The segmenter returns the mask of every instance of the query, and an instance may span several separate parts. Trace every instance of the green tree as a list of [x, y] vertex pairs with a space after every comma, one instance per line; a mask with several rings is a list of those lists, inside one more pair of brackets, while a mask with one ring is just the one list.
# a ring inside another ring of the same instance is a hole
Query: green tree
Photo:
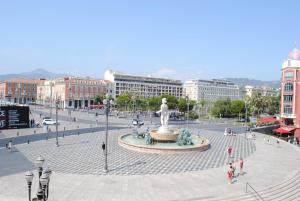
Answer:
[[126, 108], [127, 106], [127, 109], [129, 105], [130, 106], [132, 102], [132, 94], [128, 93], [124, 93], [120, 95], [119, 95], [116, 100], [116, 105], [118, 109]]
[[244, 114], [245, 112], [245, 102], [242, 100], [234, 100], [230, 102], [232, 103], [231, 104], [230, 108], [232, 109], [230, 109], [232, 114], [236, 116], [241, 115], [239, 114]]
[[223, 116], [227, 116], [231, 115], [231, 102], [230, 98], [228, 98], [224, 100], [224, 99], [217, 100], [217, 101], [213, 103], [213, 108], [212, 106], [211, 111], [212, 115], [219, 117], [221, 114], [222, 118]]
[[103, 99], [104, 101], [105, 97], [103, 94], [99, 94], [95, 96], [94, 98], [94, 102], [97, 104], [100, 103], [98, 104], [103, 104]]

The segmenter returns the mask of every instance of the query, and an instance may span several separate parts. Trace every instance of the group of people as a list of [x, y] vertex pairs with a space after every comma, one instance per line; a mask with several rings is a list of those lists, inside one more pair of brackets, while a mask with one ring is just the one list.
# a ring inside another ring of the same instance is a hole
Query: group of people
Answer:
[[[227, 173], [228, 183], [231, 184], [233, 183], [233, 179], [237, 177], [236, 170], [236, 164], [235, 166], [234, 162], [230, 162], [229, 165], [229, 169], [228, 167]], [[241, 157], [239, 162], [239, 166], [240, 170], [238, 175], [243, 175], [243, 170], [244, 162], [242, 157]], [[233, 148], [230, 145], [227, 150], [228, 155], [229, 159], [232, 157]]]
[[227, 171], [228, 184], [232, 184], [233, 183], [233, 179], [237, 177], [239, 175], [243, 175], [243, 169], [244, 163], [243, 158], [240, 158], [239, 165], [240, 170], [238, 174], [236, 174], [236, 166], [233, 162], [229, 163], [229, 167]]

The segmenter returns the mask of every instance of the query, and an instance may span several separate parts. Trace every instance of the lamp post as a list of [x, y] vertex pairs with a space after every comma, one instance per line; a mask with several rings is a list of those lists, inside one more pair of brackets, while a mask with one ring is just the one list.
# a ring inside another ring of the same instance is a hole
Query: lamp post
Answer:
[[31, 171], [28, 171], [25, 176], [26, 182], [27, 180], [28, 190], [28, 197], [29, 201], [39, 200], [40, 201], [47, 201], [47, 200], [49, 196], [49, 187], [50, 177], [52, 173], [52, 171], [48, 168], [46, 168], [43, 172], [43, 165], [45, 161], [45, 159], [41, 156], [40, 156], [35, 160], [35, 164], [38, 169], [39, 175], [39, 188], [37, 194], [37, 198], [35, 198], [31, 200], [31, 190], [32, 182], [34, 175]]
[[107, 98], [103, 100], [103, 102], [105, 106], [106, 122], [106, 126], [105, 143], [105, 147], [104, 145], [105, 149], [104, 152], [105, 161], [104, 168], [104, 172], [107, 173], [108, 171], [107, 153], [108, 145], [107, 147], [108, 141], [108, 117], [110, 109], [110, 107], [114, 104], [113, 100], [109, 100], [108, 97]]
[[58, 108], [59, 100], [56, 100], [56, 146], [58, 147], [59, 146], [58, 139]]
[[248, 118], [248, 113], [247, 115], [248, 111], [247, 106], [247, 101], [245, 101], [245, 138], [247, 138], [247, 132]]
[[189, 98], [190, 97], [186, 96], [187, 106], [188, 106], [187, 111], [188, 109], [187, 118], [187, 128], [189, 128]]
[[54, 85], [52, 81], [50, 83], [50, 118], [52, 118], [52, 104], [53, 94], [52, 89], [53, 85]]

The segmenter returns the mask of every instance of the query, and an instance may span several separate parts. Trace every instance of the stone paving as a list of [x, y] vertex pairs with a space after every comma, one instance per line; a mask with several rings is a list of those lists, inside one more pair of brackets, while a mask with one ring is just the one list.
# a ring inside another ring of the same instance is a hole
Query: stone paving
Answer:
[[[212, 145], [209, 150], [202, 152], [196, 152], [164, 155], [156, 154], [142, 153], [128, 150], [118, 145], [117, 139], [119, 135], [132, 132], [129, 128], [128, 130], [109, 131], [108, 157], [109, 175], [133, 175], [156, 174], [162, 174], [177, 173], [191, 171], [195, 171], [219, 167], [225, 165], [229, 160], [237, 161], [240, 157], [245, 158], [255, 151], [255, 145], [252, 140], [247, 140], [242, 136], [232, 137], [234, 136], [225, 136], [219, 133], [201, 130], [201, 136], [209, 139]], [[26, 144], [16, 145], [17, 149], [27, 158], [32, 161], [40, 154], [47, 159], [49, 165], [54, 171], [58, 172], [80, 174], [92, 174], [103, 175], [104, 157], [101, 149], [101, 145], [104, 140], [104, 132], [98, 132], [93, 134], [88, 134], [77, 136], [70, 136], [59, 139], [61, 146], [57, 148], [54, 140], [43, 141]], [[229, 146], [233, 146], [233, 157], [229, 159], [228, 155], [226, 151]], [[195, 134], [198, 130], [192, 129]]]

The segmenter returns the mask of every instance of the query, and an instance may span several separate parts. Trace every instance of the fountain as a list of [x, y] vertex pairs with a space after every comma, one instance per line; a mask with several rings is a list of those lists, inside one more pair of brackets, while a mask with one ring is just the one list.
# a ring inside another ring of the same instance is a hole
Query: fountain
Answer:
[[168, 123], [169, 121], [169, 115], [167, 103], [167, 98], [162, 99], [161, 109], [156, 112], [161, 114], [161, 126], [157, 129], [150, 130], [149, 128], [143, 131], [139, 131], [139, 128], [130, 134], [121, 135], [118, 140], [119, 145], [123, 147], [131, 150], [144, 152], [151, 153], [174, 153], [192, 151], [202, 151], [207, 150], [210, 146], [210, 142], [205, 138], [198, 136], [192, 135], [190, 131], [186, 129], [182, 129], [170, 127]]

